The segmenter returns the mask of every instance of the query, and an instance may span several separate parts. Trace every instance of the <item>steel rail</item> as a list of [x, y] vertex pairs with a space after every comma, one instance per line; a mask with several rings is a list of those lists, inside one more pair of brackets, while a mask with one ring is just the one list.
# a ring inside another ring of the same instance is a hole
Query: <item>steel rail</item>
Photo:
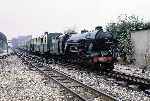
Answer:
[[[25, 62], [29, 64], [29, 65], [33, 67], [31, 68], [37, 68], [35, 69], [39, 71], [39, 72], [43, 74], [47, 77], [51, 79], [56, 83], [67, 90], [69, 92], [75, 97], [76, 97], [82, 101], [92, 101], [96, 99], [99, 99], [103, 101], [117, 101], [117, 98], [114, 97], [103, 92], [99, 91], [95, 90], [97, 89], [92, 88], [87, 85], [84, 84], [79, 81], [76, 80], [72, 78], [68, 75], [53, 68], [48, 66], [49, 65], [44, 64], [40, 62], [36, 63], [33, 63], [33, 59], [32, 61], [31, 58], [27, 60], [28, 59], [23, 59], [23, 56], [21, 56], [21, 53], [19, 57], [21, 57], [24, 61]], [[77, 90], [73, 90], [70, 88], [78, 88], [79, 90], [79, 92], [75, 91]], [[38, 67], [38, 64], [43, 64], [43, 66]], [[82, 88], [82, 90], [84, 91], [80, 92]], [[66, 81], [67, 79], [67, 83]]]

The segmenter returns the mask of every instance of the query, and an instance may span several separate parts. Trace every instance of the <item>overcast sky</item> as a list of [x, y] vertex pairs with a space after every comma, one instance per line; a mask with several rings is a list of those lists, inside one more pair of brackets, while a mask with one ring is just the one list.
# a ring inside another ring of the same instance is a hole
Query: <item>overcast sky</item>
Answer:
[[65, 29], [70, 28], [74, 28], [78, 30], [85, 28], [87, 29], [91, 29], [98, 25], [102, 25], [103, 26], [110, 22], [111, 22], [115, 21], [117, 17], [121, 14], [126, 14], [131, 15], [133, 14], [139, 16], [143, 18], [147, 21], [150, 21], [150, 12], [149, 14], [150, 6], [150, 1], [148, 0], [0, 0], [1, 1], [0, 6], [0, 31], [6, 34], [9, 40], [10, 39], [17, 36], [24, 35], [34, 34], [35, 35], [39, 33], [41, 33], [45, 31], [54, 32], [63, 32]]

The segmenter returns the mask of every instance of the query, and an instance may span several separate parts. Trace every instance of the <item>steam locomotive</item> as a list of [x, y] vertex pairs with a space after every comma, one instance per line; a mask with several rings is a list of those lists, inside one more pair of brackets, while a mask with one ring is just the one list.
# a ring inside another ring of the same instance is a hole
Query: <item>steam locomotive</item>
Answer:
[[41, 55], [47, 58], [55, 58], [63, 60], [67, 62], [71, 62], [75, 63], [82, 64], [89, 66], [93, 68], [98, 68], [102, 70], [106, 70], [109, 71], [113, 70], [114, 66], [115, 54], [114, 50], [116, 43], [115, 45], [115, 40], [113, 37], [112, 33], [108, 32], [104, 32], [100, 30], [97, 30], [97, 31], [81, 33], [71, 33], [67, 34], [59, 33], [49, 33], [47, 32], [42, 36], [35, 38], [32, 39], [19, 47], [20, 48], [32, 53], [36, 54]]

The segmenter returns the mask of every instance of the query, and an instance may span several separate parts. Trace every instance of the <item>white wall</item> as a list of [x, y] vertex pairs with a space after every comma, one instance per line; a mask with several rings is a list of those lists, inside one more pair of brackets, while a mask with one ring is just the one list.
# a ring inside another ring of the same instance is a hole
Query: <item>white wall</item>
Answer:
[[[148, 64], [148, 62], [146, 62], [146, 60], [147, 58], [148, 59], [149, 56], [150, 58], [150, 30], [141, 30], [143, 31], [139, 31], [133, 32], [131, 33], [131, 37], [133, 40], [135, 47], [135, 53], [136, 63], [142, 65]], [[146, 59], [145, 59], [145, 55], [146, 57]]]

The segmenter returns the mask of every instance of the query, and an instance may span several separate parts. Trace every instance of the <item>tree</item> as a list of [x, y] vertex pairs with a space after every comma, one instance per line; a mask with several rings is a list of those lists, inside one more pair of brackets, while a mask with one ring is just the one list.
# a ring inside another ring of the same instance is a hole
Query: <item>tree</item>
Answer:
[[124, 15], [120, 15], [118, 18], [118, 19], [117, 23], [110, 23], [106, 26], [106, 30], [113, 33], [113, 35], [119, 42], [118, 46], [120, 47], [121, 51], [121, 56], [125, 62], [129, 61], [129, 62], [133, 60], [134, 58], [134, 47], [133, 43], [131, 39], [131, 31], [134, 31], [143, 29], [144, 27], [143, 19], [139, 18], [139, 17], [134, 15], [130, 16], [127, 16], [126, 14]]

